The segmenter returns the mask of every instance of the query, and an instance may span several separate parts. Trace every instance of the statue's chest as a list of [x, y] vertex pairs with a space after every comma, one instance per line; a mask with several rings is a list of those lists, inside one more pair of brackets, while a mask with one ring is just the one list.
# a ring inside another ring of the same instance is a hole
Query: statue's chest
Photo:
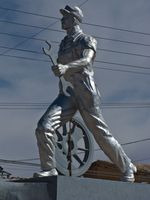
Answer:
[[66, 64], [73, 61], [81, 58], [82, 51], [81, 50], [80, 44], [76, 42], [70, 41], [65, 41], [67, 42], [63, 42], [60, 46], [58, 54], [58, 62], [62, 64]]

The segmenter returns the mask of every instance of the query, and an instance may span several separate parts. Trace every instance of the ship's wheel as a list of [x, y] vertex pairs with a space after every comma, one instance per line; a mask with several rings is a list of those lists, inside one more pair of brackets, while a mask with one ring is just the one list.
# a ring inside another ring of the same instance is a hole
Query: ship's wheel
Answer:
[[56, 140], [55, 144], [56, 148], [55, 156], [56, 160], [56, 167], [59, 172], [64, 175], [69, 176], [80, 176], [86, 172], [90, 166], [93, 158], [94, 149], [94, 145], [92, 135], [87, 128], [83, 121], [79, 118], [75, 116], [72, 120], [67, 123], [62, 127], [59, 128], [56, 132]]

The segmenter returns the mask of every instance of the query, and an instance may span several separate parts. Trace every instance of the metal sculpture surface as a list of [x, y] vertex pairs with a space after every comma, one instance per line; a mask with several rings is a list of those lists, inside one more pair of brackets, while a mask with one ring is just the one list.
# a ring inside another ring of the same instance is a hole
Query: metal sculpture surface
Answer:
[[[55, 67], [57, 64], [57, 63], [54, 57], [52, 46], [50, 42], [51, 41], [46, 41], [46, 42], [49, 46], [49, 50], [47, 50], [44, 48], [43, 47], [43, 52], [50, 57], [52, 63]], [[69, 82], [66, 81], [62, 75], [60, 78], [62, 86], [63, 93], [67, 96], [71, 96], [70, 95], [67, 91], [68, 86], [69, 87], [73, 88], [73, 85]]]
[[[59, 48], [57, 62], [52, 68], [54, 75], [61, 78], [60, 83], [60, 91], [58, 96], [50, 106], [39, 121], [36, 131], [36, 135], [38, 143], [42, 171], [34, 174], [34, 177], [49, 176], [57, 175], [55, 156], [55, 146], [54, 135], [58, 129], [67, 123], [75, 114], [78, 109], [86, 125], [94, 137], [99, 146], [110, 159], [120, 170], [123, 174], [122, 181], [134, 181], [134, 172], [136, 172], [136, 167], [131, 162], [120, 145], [110, 132], [103, 118], [100, 108], [100, 94], [94, 81], [93, 62], [96, 54], [97, 42], [93, 37], [83, 33], [80, 27], [80, 23], [82, 22], [83, 14], [79, 7], [66, 5], [65, 9], [60, 9], [60, 12], [63, 16], [61, 20], [62, 29], [66, 30], [67, 34], [65, 38], [62, 41]], [[64, 90], [62, 78], [71, 84]]]

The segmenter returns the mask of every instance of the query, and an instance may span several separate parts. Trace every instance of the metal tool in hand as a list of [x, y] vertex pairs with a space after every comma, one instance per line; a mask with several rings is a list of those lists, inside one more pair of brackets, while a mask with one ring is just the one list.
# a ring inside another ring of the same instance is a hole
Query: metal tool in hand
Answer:
[[[51, 61], [54, 66], [57, 65], [56, 59], [54, 58], [53, 49], [50, 41], [46, 41], [46, 42], [49, 46], [49, 50], [46, 50], [44, 47], [43, 50], [44, 54], [50, 57]], [[70, 86], [72, 89], [73, 87], [73, 86], [69, 81], [68, 83], [62, 75], [60, 78], [62, 85], [62, 89], [64, 93], [66, 96], [70, 96], [71, 95], [67, 92], [67, 88]]]

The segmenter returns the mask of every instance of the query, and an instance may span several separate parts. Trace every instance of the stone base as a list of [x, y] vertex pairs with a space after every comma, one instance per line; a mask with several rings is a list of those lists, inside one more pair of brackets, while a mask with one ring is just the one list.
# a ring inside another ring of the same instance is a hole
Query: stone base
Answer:
[[121, 200], [141, 200], [139, 199], [146, 200], [150, 199], [150, 184], [132, 183], [128, 183], [117, 181], [102, 180], [98, 179], [76, 177], [58, 176], [56, 177], [43, 178], [31, 179], [25, 179], [18, 181], [12, 182], [0, 179], [0, 200]]

